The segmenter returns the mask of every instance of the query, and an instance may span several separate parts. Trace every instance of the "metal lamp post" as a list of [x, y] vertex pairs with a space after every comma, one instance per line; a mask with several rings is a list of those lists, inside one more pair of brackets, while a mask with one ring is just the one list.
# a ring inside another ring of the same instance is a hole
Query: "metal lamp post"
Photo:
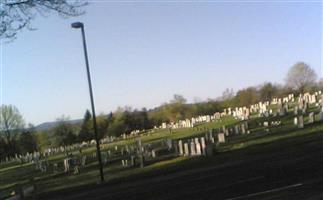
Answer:
[[87, 72], [88, 83], [89, 87], [89, 91], [90, 95], [92, 112], [93, 118], [93, 125], [96, 143], [96, 151], [98, 159], [99, 164], [99, 168], [101, 180], [101, 182], [104, 182], [104, 177], [102, 163], [100, 147], [100, 143], [98, 137], [97, 127], [95, 109], [93, 95], [91, 79], [90, 71], [89, 66], [87, 51], [86, 41], [85, 37], [84, 24], [80, 22], [76, 22], [71, 24], [72, 28], [77, 28], [75, 29], [81, 28], [83, 44], [85, 59], [86, 68]]

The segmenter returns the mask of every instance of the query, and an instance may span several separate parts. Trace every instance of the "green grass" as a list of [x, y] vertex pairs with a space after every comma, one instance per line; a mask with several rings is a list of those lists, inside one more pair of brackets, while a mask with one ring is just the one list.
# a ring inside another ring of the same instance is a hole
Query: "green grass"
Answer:
[[[69, 188], [80, 187], [86, 185], [95, 185], [99, 178], [97, 162], [93, 160], [83, 169], [79, 175], [59, 173], [60, 174], [53, 174], [50, 169], [47, 173], [42, 173], [35, 169], [34, 165], [30, 164], [25, 164], [11, 163], [0, 166], [0, 190], [4, 190], [3, 195], [7, 195], [11, 191], [19, 185], [28, 185], [31, 178], [33, 178], [38, 188], [38, 192], [42, 193]], [[287, 140], [291, 138], [314, 134], [323, 131], [323, 124], [318, 122], [311, 125], [306, 125], [304, 129], [299, 129], [293, 125], [293, 116], [291, 112], [289, 115], [282, 117], [256, 118], [249, 120], [249, 127], [252, 134], [238, 135], [227, 138], [225, 144], [217, 145], [215, 148], [219, 154], [226, 152], [241, 150], [253, 146], [263, 145], [277, 141]], [[149, 161], [149, 165], [143, 168], [121, 168], [120, 158], [115, 154], [116, 161], [104, 168], [105, 177], [108, 181], [112, 181], [125, 178], [132, 176], [148, 173], [157, 170], [171, 167], [181, 166], [188, 162], [192, 162], [196, 158], [181, 157], [177, 157], [170, 155], [157, 159], [153, 159]], [[171, 134], [167, 129], [161, 130], [157, 130], [152, 134], [140, 136], [143, 143], [157, 143], [166, 138], [174, 139], [195, 137], [201, 135], [209, 129], [217, 129], [223, 126], [229, 127], [239, 123], [231, 117], [226, 117], [221, 121], [202, 124], [195, 128], [174, 129]], [[112, 149], [116, 146], [121, 146], [134, 144], [136, 138], [126, 139], [128, 140], [117, 141], [109, 144], [103, 145], [103, 150]], [[271, 127], [269, 133], [265, 132], [265, 127], [259, 127], [258, 124], [267, 121], [274, 121], [281, 120], [283, 125], [276, 127]], [[50, 163], [60, 161], [64, 158], [64, 153], [47, 158]], [[83, 154], [92, 154], [95, 150], [94, 146], [83, 150]], [[78, 155], [78, 150], [72, 153]]]

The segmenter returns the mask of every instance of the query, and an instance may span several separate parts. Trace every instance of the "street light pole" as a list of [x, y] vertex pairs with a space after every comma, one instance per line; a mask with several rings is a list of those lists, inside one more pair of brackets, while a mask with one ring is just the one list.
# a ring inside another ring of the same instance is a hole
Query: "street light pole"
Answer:
[[74, 22], [76, 23], [72, 23], [72, 28], [81, 28], [83, 44], [85, 59], [86, 68], [87, 72], [88, 83], [89, 87], [89, 91], [90, 95], [92, 112], [93, 120], [93, 125], [96, 143], [96, 151], [98, 159], [99, 164], [99, 168], [101, 180], [101, 183], [105, 182], [104, 181], [104, 177], [102, 163], [100, 147], [100, 142], [98, 138], [97, 126], [95, 110], [93, 94], [92, 88], [91, 77], [90, 73], [88, 57], [87, 50], [86, 41], [85, 37], [84, 24], [80, 22]]

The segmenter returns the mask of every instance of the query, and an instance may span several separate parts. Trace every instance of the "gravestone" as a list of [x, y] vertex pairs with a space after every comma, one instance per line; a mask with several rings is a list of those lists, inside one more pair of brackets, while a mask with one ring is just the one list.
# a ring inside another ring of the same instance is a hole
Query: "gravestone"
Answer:
[[294, 117], [294, 124], [295, 126], [298, 125], [298, 118], [296, 117]]
[[152, 158], [155, 158], [156, 157], [156, 153], [154, 148], [151, 152]]
[[235, 130], [235, 134], [238, 135], [239, 133], [239, 126], [237, 125], [234, 126]]
[[218, 136], [218, 142], [220, 143], [224, 143], [225, 141], [225, 135], [223, 133], [219, 133]]
[[298, 115], [298, 106], [295, 106], [294, 109], [294, 115]]
[[191, 140], [190, 144], [190, 148], [191, 156], [192, 156], [196, 155], [196, 151], [195, 144], [193, 140]]
[[141, 138], [140, 138], [138, 139], [137, 140], [138, 154], [139, 159], [140, 163], [140, 167], [142, 168], [144, 167], [144, 163], [143, 148]]
[[73, 174], [80, 174], [80, 167], [77, 163], [74, 167], [74, 170]]
[[211, 130], [209, 133], [209, 141], [212, 143], [214, 143], [214, 138]]
[[135, 156], [133, 154], [131, 157], [131, 165], [133, 168], [136, 164]]
[[241, 125], [241, 130], [242, 134], [245, 134], [246, 132], [245, 124], [243, 122]]
[[201, 137], [200, 141], [201, 139], [201, 146], [202, 154], [205, 155], [206, 155], [206, 148], [205, 150], [206, 146], [205, 139], [204, 137]]
[[229, 136], [229, 130], [228, 129], [224, 129], [226, 130], [224, 131], [226, 136]]
[[179, 155], [183, 155], [184, 154], [183, 151], [184, 153], [183, 148], [183, 144], [182, 140], [179, 140], [178, 143]]
[[70, 161], [71, 159], [70, 158], [66, 158], [65, 160], [64, 158], [64, 172], [69, 172], [70, 168]]
[[248, 123], [248, 121], [246, 121], [244, 122], [245, 126], [245, 129], [248, 129], [249, 128]]
[[303, 116], [302, 115], [298, 117], [298, 128], [304, 128], [304, 123]]
[[283, 116], [284, 115], [283, 110], [283, 106], [281, 102], [278, 102], [277, 107], [277, 114], [278, 112], [280, 116]]
[[81, 166], [84, 167], [85, 167], [86, 163], [86, 155], [84, 155], [83, 157], [82, 155], [81, 162]]
[[167, 143], [168, 150], [172, 149], [172, 143], [173, 145], [172, 139], [167, 138], [166, 141], [166, 145]]
[[184, 156], [189, 156], [190, 154], [189, 155], [189, 150], [188, 143], [184, 143]]
[[125, 163], [124, 159], [121, 160], [122, 166], [123, 167], [125, 167]]
[[197, 155], [202, 155], [201, 146], [199, 142], [197, 142], [196, 144], [195, 142], [196, 154]]

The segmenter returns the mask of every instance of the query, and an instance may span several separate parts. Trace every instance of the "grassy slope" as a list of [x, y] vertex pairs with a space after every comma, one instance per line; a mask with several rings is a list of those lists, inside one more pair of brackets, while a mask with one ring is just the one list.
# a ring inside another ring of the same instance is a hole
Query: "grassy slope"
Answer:
[[[0, 165], [0, 189], [9, 189], [18, 184], [25, 184], [34, 176], [40, 192], [47, 192], [68, 187], [79, 187], [83, 185], [94, 184], [99, 179], [97, 171], [96, 162], [92, 162], [83, 169], [81, 175], [65, 174], [61, 174], [53, 175], [49, 173], [41, 173], [35, 170], [33, 165], [28, 164], [22, 165]], [[225, 152], [245, 148], [251, 146], [269, 143], [278, 140], [282, 140], [293, 137], [316, 133], [323, 130], [323, 126], [319, 123], [307, 126], [303, 129], [296, 129], [292, 124], [293, 117], [290, 115], [282, 118], [278, 117], [272, 117], [268, 119], [256, 118], [251, 120], [249, 124], [252, 133], [247, 135], [239, 135], [228, 138], [227, 143], [217, 146], [216, 149], [219, 152]], [[182, 166], [178, 164], [192, 162], [187, 160], [193, 160], [190, 158], [176, 158], [170, 156], [161, 161], [156, 162], [142, 169], [125, 169], [120, 167], [120, 164], [115, 163], [104, 168], [107, 180], [115, 180], [126, 177], [141, 174], [144, 172], [154, 171], [172, 166]], [[142, 136], [142, 141], [145, 143], [158, 142], [165, 138], [171, 138], [175, 139], [180, 138], [191, 137], [199, 135], [203, 132], [195, 129], [178, 129], [169, 134], [167, 130], [160, 130], [150, 135]], [[231, 118], [227, 118], [220, 122], [216, 122], [200, 125], [199, 128], [203, 130], [205, 128], [219, 128], [225, 125], [232, 125], [238, 122]], [[268, 120], [282, 120], [283, 126], [272, 128], [269, 133], [264, 131], [264, 128], [255, 125]], [[116, 145], [120, 146], [133, 143], [135, 139], [127, 139], [129, 140], [118, 141], [108, 145], [105, 145], [104, 149], [109, 149]], [[50, 158], [50, 162], [54, 162], [63, 158], [63, 155], [58, 155]], [[89, 148], [83, 151], [89, 154], [94, 152], [94, 148]]]

